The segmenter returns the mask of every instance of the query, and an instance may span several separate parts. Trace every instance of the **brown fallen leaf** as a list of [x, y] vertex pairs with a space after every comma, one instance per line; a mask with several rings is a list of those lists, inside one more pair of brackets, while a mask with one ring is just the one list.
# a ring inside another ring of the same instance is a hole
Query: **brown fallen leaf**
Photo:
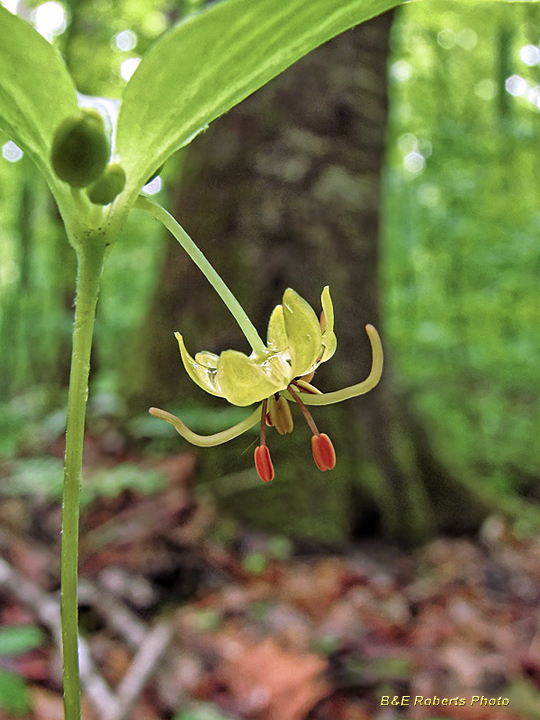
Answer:
[[324, 659], [314, 654], [298, 653], [283, 649], [272, 639], [268, 639], [259, 644], [238, 642], [231, 646], [231, 651], [223, 659], [216, 677], [216, 689], [220, 690], [219, 697], [214, 698], [225, 708], [243, 718], [257, 720], [303, 720], [311, 709], [329, 693], [329, 686], [323, 675], [327, 665]]

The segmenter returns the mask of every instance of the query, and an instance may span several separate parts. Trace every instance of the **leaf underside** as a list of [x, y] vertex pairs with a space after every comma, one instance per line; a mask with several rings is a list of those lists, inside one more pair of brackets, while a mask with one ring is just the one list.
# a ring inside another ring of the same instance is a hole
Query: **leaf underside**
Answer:
[[399, 4], [401, 0], [289, 0], [222, 0], [209, 8], [191, 16], [159, 40], [145, 55], [124, 91], [117, 132], [117, 146], [134, 193], [169, 155], [182, 146], [210, 122], [227, 111], [317, 46], [353, 26]]

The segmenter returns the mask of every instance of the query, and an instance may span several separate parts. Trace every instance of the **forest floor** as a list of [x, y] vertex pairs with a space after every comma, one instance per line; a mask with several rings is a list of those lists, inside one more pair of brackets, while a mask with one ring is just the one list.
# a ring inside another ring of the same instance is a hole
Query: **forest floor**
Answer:
[[[457, 720], [536, 720], [540, 719], [540, 536], [517, 540], [501, 518], [490, 517], [475, 538], [440, 538], [408, 553], [372, 539], [340, 553], [308, 553], [286, 541], [242, 528], [216, 514], [211, 502], [193, 491], [194, 457], [188, 453], [151, 461], [169, 479], [161, 492], [145, 495], [127, 489], [115, 498], [98, 497], [84, 510], [81, 526], [80, 570], [81, 629], [91, 654], [82, 653], [84, 720], [158, 720], [220, 720], [224, 718], [263, 720], [390, 720], [394, 718], [451, 718]], [[57, 629], [60, 505], [36, 496], [2, 498], [0, 517], [0, 627], [33, 623], [48, 626], [48, 642], [22, 655], [0, 658], [0, 664], [26, 680], [34, 708], [26, 720], [56, 720], [61, 717], [60, 660], [52, 638]], [[13, 717], [0, 710], [0, 720]]]

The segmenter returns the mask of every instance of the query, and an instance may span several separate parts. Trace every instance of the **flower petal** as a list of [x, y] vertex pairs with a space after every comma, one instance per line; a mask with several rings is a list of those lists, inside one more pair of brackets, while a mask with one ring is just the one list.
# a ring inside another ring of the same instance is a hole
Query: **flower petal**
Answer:
[[322, 354], [318, 362], [325, 362], [331, 358], [335, 352], [337, 345], [337, 339], [333, 331], [334, 323], [334, 317], [333, 306], [329, 290], [329, 286], [325, 286], [321, 295], [321, 302], [324, 314], [325, 327], [322, 336]]
[[311, 306], [299, 295], [289, 287], [283, 295], [283, 318], [288, 340], [288, 345], [291, 354], [293, 377], [304, 375], [311, 370], [319, 358], [321, 351], [322, 334], [319, 321]]
[[[188, 352], [185, 346], [181, 333], [174, 333], [179, 344], [182, 360], [185, 368], [190, 378], [198, 385], [207, 392], [213, 395], [223, 397], [223, 393], [219, 389], [216, 383], [216, 376], [217, 372], [216, 367], [208, 366], [208, 356], [214, 355], [205, 351], [197, 354], [196, 358], [193, 358]], [[198, 361], [202, 355], [204, 362]]]
[[288, 340], [283, 313], [283, 306], [280, 304], [275, 307], [270, 317], [267, 334], [267, 344], [270, 349], [278, 352], [286, 350], [288, 347]]
[[219, 356], [209, 351], [199, 351], [195, 356], [195, 361], [200, 364], [207, 368], [212, 370], [216, 370], [219, 360]]
[[290, 366], [280, 354], [270, 354], [266, 357], [253, 355], [249, 357], [242, 353], [234, 350], [226, 350], [220, 356], [216, 378], [216, 383], [225, 398], [234, 405], [245, 406], [258, 402], [286, 388], [292, 378]]

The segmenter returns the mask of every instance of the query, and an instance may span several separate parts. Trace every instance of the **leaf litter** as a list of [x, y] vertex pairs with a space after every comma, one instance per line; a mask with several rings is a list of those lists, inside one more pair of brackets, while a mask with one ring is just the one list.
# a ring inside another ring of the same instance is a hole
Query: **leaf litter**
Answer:
[[[444, 717], [459, 720], [537, 720], [540, 716], [540, 535], [517, 539], [502, 517], [489, 517], [475, 538], [438, 538], [415, 551], [401, 551], [375, 539], [333, 554], [295, 554], [293, 545], [238, 526], [217, 514], [211, 502], [191, 487], [195, 457], [182, 454], [142, 463], [148, 470], [163, 472], [169, 478], [165, 489], [151, 495], [125, 488], [117, 497], [97, 497], [85, 511], [81, 523], [81, 578], [99, 589], [99, 598], [112, 597], [118, 617], [146, 627], [166, 618], [174, 628], [174, 642], [135, 708], [133, 718], [199, 718], [208, 717], [254, 720], [382, 720]], [[54, 506], [28, 499], [24, 507], [17, 506], [17, 521], [0, 513], [1, 555], [23, 575], [33, 571], [44, 590], [51, 592], [58, 586], [58, 514]], [[134, 652], [105, 601], [81, 607], [81, 629], [90, 640], [94, 661], [113, 687], [126, 671]], [[17, 670], [29, 683], [35, 708], [27, 720], [47, 720], [60, 697], [57, 653], [51, 641], [27, 659], [17, 658]], [[30, 614], [3, 588], [0, 592], [0, 625], [33, 621]], [[413, 702], [417, 698], [465, 698], [466, 704], [432, 707]], [[474, 695], [510, 699], [507, 706], [470, 706]], [[382, 697], [410, 698], [408, 705], [382, 705]], [[91, 720], [93, 711], [87, 707], [84, 716]]]

